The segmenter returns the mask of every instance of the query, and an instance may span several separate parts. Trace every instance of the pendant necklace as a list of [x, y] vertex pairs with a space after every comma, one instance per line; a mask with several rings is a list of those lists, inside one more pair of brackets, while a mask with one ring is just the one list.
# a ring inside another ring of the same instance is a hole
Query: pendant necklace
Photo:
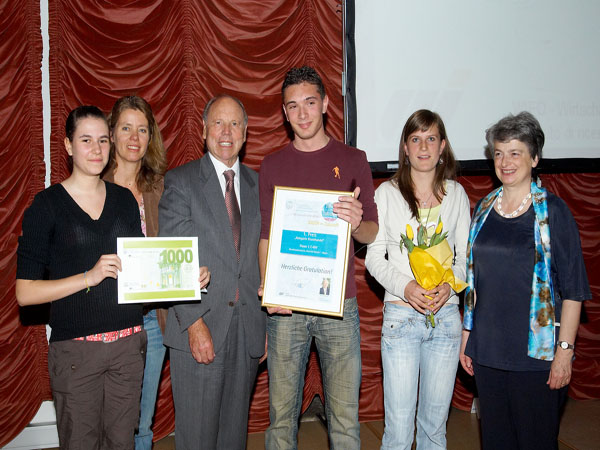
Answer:
[[[421, 218], [421, 221], [424, 226], [426, 226], [429, 219], [429, 217], [431, 210], [431, 206], [428, 210], [428, 212], [426, 218], [424, 219]], [[431, 198], [433, 194], [433, 190], [426, 201], [421, 202], [422, 209], [425, 209]]]
[[502, 205], [503, 191], [501, 191], [498, 196], [497, 207], [498, 212], [502, 217], [507, 218], [513, 218], [523, 210], [527, 202], [531, 197], [531, 191], [526, 195], [517, 209], [510, 213], [504, 213], [502, 209]]
[[422, 201], [421, 204], [423, 208], [426, 208], [428, 203], [431, 198], [433, 194], [433, 191], [432, 191], [426, 201]]

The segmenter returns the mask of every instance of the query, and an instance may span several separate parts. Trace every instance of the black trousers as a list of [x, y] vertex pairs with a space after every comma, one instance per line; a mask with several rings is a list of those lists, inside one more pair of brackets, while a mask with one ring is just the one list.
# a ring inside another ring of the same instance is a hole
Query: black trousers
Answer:
[[475, 378], [479, 395], [483, 450], [493, 450], [497, 449], [546, 450], [558, 449], [558, 434], [561, 409], [566, 399], [568, 386], [557, 390], [551, 390], [546, 383], [550, 371], [510, 371], [491, 368], [474, 363]]

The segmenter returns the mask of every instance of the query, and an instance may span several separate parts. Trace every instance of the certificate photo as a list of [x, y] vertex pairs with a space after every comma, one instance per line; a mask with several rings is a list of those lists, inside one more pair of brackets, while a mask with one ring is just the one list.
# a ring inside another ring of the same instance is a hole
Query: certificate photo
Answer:
[[117, 253], [121, 260], [122, 270], [118, 275], [118, 303], [139, 303], [185, 301], [193, 301], [200, 300], [201, 296], [199, 283], [198, 244], [197, 237], [154, 237], [150, 238], [117, 238]]
[[340, 196], [353, 196], [350, 192], [304, 189], [275, 186], [262, 302], [263, 306], [272, 307], [279, 306], [291, 310], [342, 317], [343, 313], [347, 265], [350, 242], [350, 224], [339, 218], [333, 211], [333, 204], [339, 201]]

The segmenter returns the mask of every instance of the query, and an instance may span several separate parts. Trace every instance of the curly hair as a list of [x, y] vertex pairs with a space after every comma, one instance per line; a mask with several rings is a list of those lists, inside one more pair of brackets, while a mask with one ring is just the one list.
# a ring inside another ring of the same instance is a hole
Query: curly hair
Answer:
[[492, 155], [495, 141], [505, 143], [513, 140], [517, 140], [522, 142], [528, 147], [531, 158], [533, 159], [542, 157], [542, 151], [545, 141], [545, 136], [537, 119], [530, 113], [525, 110], [515, 115], [510, 114], [501, 119], [495, 124], [486, 130], [486, 138], [488, 145], [488, 150]]
[[298, 68], [296, 67], [291, 69], [286, 73], [282, 88], [282, 98], [284, 98], [284, 93], [287, 87], [303, 83], [308, 83], [316, 86], [318, 92], [322, 99], [326, 96], [323, 81], [315, 69], [309, 66], [303, 66]]
[[[150, 133], [148, 147], [142, 160], [141, 166], [136, 178], [136, 182], [138, 189], [142, 192], [148, 192], [154, 189], [156, 184], [164, 174], [167, 168], [166, 153], [163, 143], [161, 134], [149, 103], [139, 96], [133, 95], [119, 98], [115, 103], [109, 116], [109, 126], [110, 130], [113, 135], [121, 114], [128, 109], [136, 110], [142, 112], [147, 119]], [[107, 170], [115, 171], [117, 167], [116, 154], [116, 148], [114, 142], [111, 142], [110, 157]]]

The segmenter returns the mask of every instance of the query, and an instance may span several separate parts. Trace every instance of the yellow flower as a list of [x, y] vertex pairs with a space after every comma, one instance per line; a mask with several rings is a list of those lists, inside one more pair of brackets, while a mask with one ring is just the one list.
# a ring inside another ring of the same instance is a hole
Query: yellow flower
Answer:
[[440, 220], [435, 230], [436, 235], [437, 234], [440, 234], [443, 228], [443, 224], [441, 220]]
[[407, 235], [408, 239], [413, 240], [414, 236], [414, 234], [411, 226], [409, 225], [411, 224], [407, 224], [406, 227], [406, 237]]

